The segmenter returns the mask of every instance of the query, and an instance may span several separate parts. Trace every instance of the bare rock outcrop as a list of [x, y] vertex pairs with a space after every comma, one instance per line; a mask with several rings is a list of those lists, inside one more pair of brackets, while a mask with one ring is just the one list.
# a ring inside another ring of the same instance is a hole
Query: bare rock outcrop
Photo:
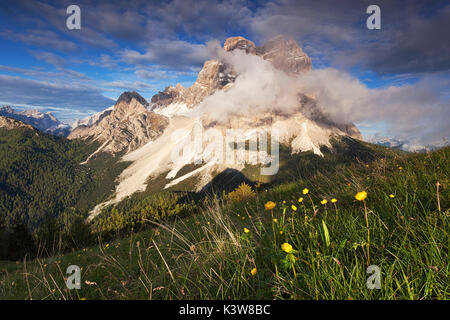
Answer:
[[217, 90], [224, 89], [228, 84], [233, 83], [236, 78], [236, 74], [225, 64], [216, 60], [209, 60], [204, 63], [203, 67], [199, 73], [195, 82], [191, 87], [185, 88], [178, 83], [176, 87], [170, 86], [165, 88], [165, 90], [154, 95], [151, 100], [152, 105], [152, 109], [162, 108], [172, 103], [181, 103], [185, 104], [187, 108], [191, 109], [201, 103], [205, 97], [213, 94]]
[[[210, 60], [205, 62], [203, 67], [199, 74], [195, 83], [190, 88], [185, 88], [179, 84], [176, 87], [170, 86], [152, 97], [152, 108], [160, 112], [164, 113], [164, 108], [172, 104], [184, 105], [189, 109], [194, 108], [203, 101], [205, 97], [213, 94], [217, 90], [227, 90], [234, 82], [239, 75], [234, 72], [231, 67], [220, 61], [216, 60]], [[279, 69], [292, 76], [297, 76], [312, 69], [311, 59], [300, 47], [295, 40], [281, 35], [272, 39], [261, 46], [256, 47], [255, 43], [240, 36], [227, 38], [224, 44], [224, 51], [242, 50], [249, 54], [257, 55], [263, 59], [270, 61], [275, 68]], [[343, 132], [357, 139], [362, 139], [361, 134], [354, 124], [338, 124], [330, 120], [321, 112], [316, 99], [299, 93], [299, 111], [308, 118], [329, 127], [336, 127]]]
[[260, 56], [264, 59], [270, 61], [276, 68], [280, 69], [289, 74], [299, 74], [299, 73], [311, 70], [312, 65], [311, 63], [311, 59], [299, 46], [295, 40], [280, 35], [264, 44], [265, 45], [256, 48], [256, 54]]
[[87, 140], [91, 142], [97, 142], [101, 144], [99, 151], [117, 153], [122, 151], [129, 152], [134, 150], [140, 147], [159, 136], [164, 130], [168, 124], [168, 118], [150, 111], [147, 108], [148, 103], [144, 98], [135, 92], [125, 92], [120, 96], [111, 112], [94, 123], [88, 126], [82, 125], [75, 128], [69, 135], [68, 139], [80, 139]]
[[6, 128], [4, 129], [10, 130], [18, 128], [26, 128], [32, 130], [34, 130], [34, 128], [30, 125], [14, 119], [9, 117], [3, 116], [0, 115], [0, 128]]
[[257, 49], [254, 43], [255, 42], [253, 42], [243, 37], [239, 36], [237, 37], [233, 37], [227, 38], [224, 44], [224, 50], [228, 51], [232, 51], [236, 49], [244, 50], [246, 53], [255, 54], [256, 54]]
[[[209, 60], [204, 63], [202, 70], [199, 73], [196, 81], [190, 88], [185, 88], [178, 84], [176, 87], [171, 86], [153, 96], [151, 100], [152, 105], [151, 109], [161, 109], [173, 103], [181, 103], [185, 104], [187, 108], [193, 108], [203, 101], [204, 98], [213, 94], [216, 90], [225, 89], [233, 83], [238, 75], [233, 71], [231, 67], [221, 61], [215, 60]], [[284, 71], [289, 74], [296, 74], [307, 71], [311, 69], [311, 60], [307, 54], [303, 52], [296, 42], [292, 39], [288, 39], [283, 36], [279, 36], [269, 41], [262, 46], [258, 47], [251, 41], [240, 36], [227, 38], [224, 44], [224, 50], [229, 51], [238, 50], [242, 50], [249, 54], [257, 55], [271, 62], [275, 67]]]

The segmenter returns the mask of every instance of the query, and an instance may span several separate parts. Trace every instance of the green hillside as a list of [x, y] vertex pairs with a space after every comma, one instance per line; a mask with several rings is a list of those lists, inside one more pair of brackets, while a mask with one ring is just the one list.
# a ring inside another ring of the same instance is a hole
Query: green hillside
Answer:
[[[449, 248], [449, 164], [450, 148], [422, 154], [408, 154], [364, 144], [369, 156], [365, 158], [354, 156], [352, 161], [331, 161], [323, 171], [318, 167], [307, 174], [299, 174], [293, 182], [262, 185], [254, 191], [244, 186], [224, 197], [187, 205], [179, 213], [157, 216], [154, 208], [176, 207], [173, 196], [142, 194], [119, 205], [115, 211], [106, 212], [102, 219], [115, 215], [119, 222], [125, 213], [142, 218], [128, 229], [119, 226], [115, 237], [110, 234], [98, 238], [99, 244], [71, 252], [25, 262], [0, 262], [0, 298], [7, 299], [446, 299], [450, 297], [448, 254]], [[64, 284], [68, 265], [79, 265], [82, 270], [82, 289], [69, 291]], [[368, 275], [365, 268], [375, 264], [381, 269], [381, 289], [370, 290], [366, 286]], [[368, 196], [357, 199], [355, 195], [364, 190]], [[264, 208], [269, 201], [276, 203], [273, 208]]]
[[[68, 236], [72, 228], [82, 234], [89, 232], [83, 221], [88, 212], [95, 204], [109, 196], [114, 189], [114, 180], [118, 173], [127, 164], [116, 164], [117, 160], [110, 156], [104, 155], [87, 166], [79, 165], [94, 149], [95, 145], [89, 146], [80, 141], [75, 141], [24, 128], [9, 130], [1, 128], [0, 134], [0, 259], [21, 259], [27, 253], [33, 256], [40, 251], [51, 252], [73, 246], [81, 240]], [[104, 166], [97, 166], [100, 161]]]

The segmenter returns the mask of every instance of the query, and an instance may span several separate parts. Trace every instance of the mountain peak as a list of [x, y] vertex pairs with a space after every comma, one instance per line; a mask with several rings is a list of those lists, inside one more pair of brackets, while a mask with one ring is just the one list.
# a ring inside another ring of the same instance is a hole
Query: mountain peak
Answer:
[[312, 67], [311, 62], [311, 58], [304, 52], [296, 41], [291, 37], [283, 35], [278, 35], [267, 42], [263, 45], [256, 48], [256, 53], [264, 59], [270, 61], [275, 67], [284, 71], [289, 74], [298, 74], [302, 72], [311, 70]]
[[10, 106], [6, 105], [7, 106], [0, 107], [0, 112], [13, 113], [14, 113], [14, 111]]
[[233, 37], [227, 38], [224, 44], [224, 49], [227, 51], [232, 51], [235, 49], [245, 50], [248, 53], [256, 54], [256, 48], [255, 43], [241, 36], [236, 36], [238, 37]]
[[129, 92], [131, 91], [126, 91], [121, 94], [116, 102], [116, 105], [120, 103], [121, 102], [129, 103], [133, 99], [134, 99], [144, 106], [148, 106], [148, 102], [139, 94], [135, 91]]
[[0, 115], [0, 128], [4, 128], [8, 130], [19, 128], [23, 127], [34, 131], [34, 128], [30, 125], [23, 122], [10, 117]]
[[94, 115], [92, 121], [89, 120], [84, 124], [78, 126], [73, 129], [68, 137], [70, 139], [77, 139], [77, 138], [99, 142], [101, 145], [89, 158], [100, 151], [114, 154], [122, 151], [129, 152], [134, 150], [144, 145], [159, 136], [164, 130], [168, 124], [168, 120], [165, 116], [154, 113], [148, 110], [148, 102], [135, 91], [122, 93], [113, 107]]

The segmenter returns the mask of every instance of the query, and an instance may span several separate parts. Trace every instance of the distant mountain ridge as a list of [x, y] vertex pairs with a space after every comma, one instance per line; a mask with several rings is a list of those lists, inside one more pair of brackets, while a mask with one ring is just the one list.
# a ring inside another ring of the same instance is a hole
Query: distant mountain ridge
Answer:
[[0, 128], [3, 128], [9, 130], [20, 128], [26, 128], [32, 130], [34, 130], [34, 128], [30, 125], [24, 123], [13, 118], [2, 116], [0, 116]]
[[70, 132], [70, 126], [63, 123], [54, 117], [52, 113], [50, 112], [43, 113], [37, 110], [33, 110], [15, 111], [12, 107], [8, 106], [0, 107], [0, 115], [2, 116], [9, 117], [30, 125], [35, 128], [46, 133], [52, 134], [54, 135], [67, 137]]

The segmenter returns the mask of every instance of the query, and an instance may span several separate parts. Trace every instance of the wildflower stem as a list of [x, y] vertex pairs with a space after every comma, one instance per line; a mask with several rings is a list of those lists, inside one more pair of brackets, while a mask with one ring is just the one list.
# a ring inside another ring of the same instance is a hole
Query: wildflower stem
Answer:
[[295, 278], [297, 281], [297, 276], [295, 268], [293, 263], [292, 266], [292, 267]]
[[370, 265], [370, 254], [369, 250], [370, 246], [370, 232], [368, 219], [366, 203], [365, 200], [363, 200], [365, 213], [365, 217], [367, 230], [367, 264]]
[[316, 208], [312, 199], [310, 195], [308, 193], [308, 197], [309, 197], [313, 207], [314, 217], [316, 213]]
[[439, 181], [436, 182], [437, 192], [437, 201], [439, 214], [441, 211], [440, 202], [439, 193], [439, 189], [440, 185]]
[[274, 247], [277, 248], [276, 239], [274, 220], [273, 209], [271, 211], [272, 223], [272, 227], [274, 239]]

